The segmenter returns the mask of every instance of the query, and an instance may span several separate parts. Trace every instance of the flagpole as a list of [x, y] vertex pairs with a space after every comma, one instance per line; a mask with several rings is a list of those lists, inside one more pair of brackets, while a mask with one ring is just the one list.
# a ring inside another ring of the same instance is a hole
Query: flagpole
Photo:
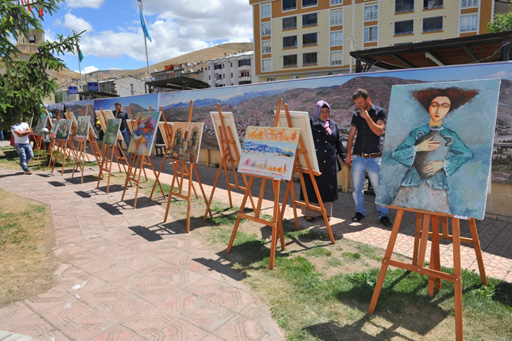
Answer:
[[[147, 47], [147, 38], [145, 34], [144, 35], [145, 50], [147, 66], [148, 81], [151, 81], [151, 74], [149, 64], [148, 54]], [[140, 2], [141, 9], [143, 12], [143, 4], [142, 0], [137, 0]]]

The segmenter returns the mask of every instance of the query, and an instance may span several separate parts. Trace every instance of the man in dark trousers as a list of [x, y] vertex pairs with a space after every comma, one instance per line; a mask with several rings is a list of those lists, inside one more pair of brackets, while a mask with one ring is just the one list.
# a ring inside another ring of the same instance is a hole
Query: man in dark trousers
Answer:
[[[381, 146], [380, 139], [385, 127], [387, 113], [385, 109], [371, 104], [369, 93], [364, 89], [358, 89], [354, 94], [352, 99], [359, 110], [352, 117], [350, 133], [348, 138], [346, 164], [352, 165], [353, 195], [355, 203], [355, 215], [351, 220], [355, 222], [359, 222], [365, 217], [366, 211], [364, 205], [364, 192], [365, 170], [367, 173], [374, 191], [377, 194], [379, 190], [378, 183], [381, 160]], [[392, 224], [388, 217], [389, 210], [386, 206], [377, 204], [378, 217], [381, 223], [387, 227], [391, 227]]]
[[128, 127], [127, 120], [130, 118], [128, 113], [126, 111], [122, 110], [122, 105], [118, 102], [116, 103], [115, 104], [115, 109], [114, 116], [117, 118], [121, 119], [120, 131], [126, 144], [127, 149], [129, 147], [131, 135]]

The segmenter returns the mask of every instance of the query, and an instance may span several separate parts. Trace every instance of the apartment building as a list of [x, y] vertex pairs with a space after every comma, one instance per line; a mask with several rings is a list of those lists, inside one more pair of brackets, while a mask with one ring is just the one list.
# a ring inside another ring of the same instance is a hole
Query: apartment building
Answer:
[[349, 56], [350, 51], [460, 37], [488, 33], [486, 27], [495, 12], [495, 0], [248, 0], [253, 7], [255, 70], [260, 82], [310, 77], [353, 72], [354, 59]]
[[221, 87], [257, 83], [258, 79], [255, 74], [255, 67], [254, 52], [246, 52], [207, 61], [205, 68], [203, 81], [207, 83], [212, 87]]

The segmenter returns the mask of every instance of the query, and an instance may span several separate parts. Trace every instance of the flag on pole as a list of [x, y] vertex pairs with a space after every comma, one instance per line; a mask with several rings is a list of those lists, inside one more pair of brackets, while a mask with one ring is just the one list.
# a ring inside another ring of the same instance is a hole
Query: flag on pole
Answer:
[[81, 63], [84, 58], [83, 54], [80, 49], [78, 42], [77, 43], [77, 50], [79, 59], [79, 63], [80, 61]]
[[148, 31], [146, 21], [143, 13], [142, 6], [139, 5], [140, 13], [140, 18], [143, 31], [144, 34], [147, 39], [151, 42], [152, 42], [152, 39]]

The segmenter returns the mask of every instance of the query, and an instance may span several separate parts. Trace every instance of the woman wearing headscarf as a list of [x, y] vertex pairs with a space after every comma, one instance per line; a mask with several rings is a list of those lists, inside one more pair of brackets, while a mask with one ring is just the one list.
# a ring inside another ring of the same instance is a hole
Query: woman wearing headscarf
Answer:
[[[321, 100], [316, 103], [313, 116], [310, 120], [317, 158], [321, 175], [315, 177], [316, 183], [324, 206], [328, 217], [332, 217], [333, 202], [338, 199], [337, 173], [338, 161], [338, 155], [345, 162], [345, 152], [336, 122], [330, 119], [331, 109], [327, 102]], [[319, 203], [309, 175], [304, 177], [307, 196], [310, 202], [315, 203]], [[307, 221], [313, 221], [317, 216], [321, 216], [321, 212], [308, 209], [303, 206], [302, 211]], [[304, 194], [301, 188], [300, 198], [304, 201]]]

